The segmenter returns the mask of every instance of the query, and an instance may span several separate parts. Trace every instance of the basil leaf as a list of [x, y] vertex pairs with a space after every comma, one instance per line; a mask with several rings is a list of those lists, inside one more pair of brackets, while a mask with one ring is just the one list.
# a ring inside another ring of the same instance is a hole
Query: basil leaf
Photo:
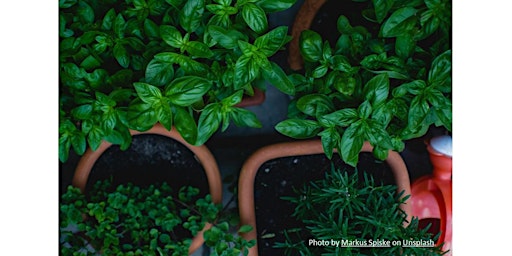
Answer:
[[322, 41], [321, 36], [317, 33], [313, 31], [309, 30], [304, 30], [301, 34], [299, 39], [300, 49], [301, 54], [306, 61], [313, 62], [319, 61], [322, 57]]
[[162, 94], [159, 88], [155, 86], [146, 83], [138, 82], [137, 82], [133, 84], [137, 93], [137, 94], [142, 101], [149, 104], [156, 104], [161, 101], [162, 95]]
[[84, 104], [86, 105], [82, 105], [71, 110], [71, 115], [75, 118], [79, 120], [83, 120], [88, 119], [92, 117], [92, 114], [93, 108], [91, 104]]
[[113, 29], [114, 33], [117, 38], [124, 38], [124, 31], [126, 24], [126, 22], [122, 14], [118, 14], [116, 17], [115, 21], [114, 19]]
[[158, 120], [157, 116], [151, 105], [147, 103], [141, 102], [137, 102], [139, 103], [134, 103], [129, 106], [128, 111], [128, 115], [127, 115], [129, 122], [131, 128], [138, 131], [146, 131], [153, 127]]
[[358, 114], [360, 118], [365, 119], [369, 118], [371, 114], [373, 109], [372, 108], [371, 103], [367, 100], [364, 101], [364, 102], [359, 105], [358, 110]]
[[172, 81], [170, 85], [166, 88], [165, 95], [169, 98], [170, 102], [179, 106], [189, 106], [196, 102], [200, 100], [206, 92], [210, 89], [212, 85], [211, 81], [200, 77], [192, 76], [185, 76], [176, 79]]
[[182, 28], [189, 33], [195, 32], [200, 26], [205, 7], [205, 0], [188, 0], [179, 14], [179, 21]]
[[67, 135], [65, 136], [63, 135], [59, 137], [59, 159], [62, 163], [66, 162], [69, 156], [69, 152], [71, 147], [71, 143]]
[[408, 7], [404, 7], [399, 9], [392, 13], [390, 17], [385, 21], [381, 28], [380, 34], [384, 37], [396, 37], [409, 32], [416, 24], [417, 19], [415, 16], [417, 12], [416, 8]]
[[114, 45], [113, 52], [114, 56], [120, 65], [124, 68], [128, 68], [130, 63], [130, 59], [128, 55], [128, 51], [126, 49], [121, 43], [117, 43]]
[[243, 90], [239, 90], [230, 96], [223, 99], [222, 99], [221, 103], [225, 106], [233, 106], [241, 102], [243, 98]]
[[94, 23], [95, 16], [94, 15], [94, 10], [87, 2], [83, 1], [78, 1], [78, 7], [76, 11], [76, 13], [78, 17], [82, 22], [86, 24], [90, 24]]
[[169, 83], [173, 79], [174, 75], [173, 63], [161, 62], [156, 59], [152, 59], [148, 64], [146, 68], [145, 74], [146, 82], [160, 87], [165, 85]]
[[96, 126], [93, 126], [89, 132], [87, 137], [87, 141], [91, 149], [91, 150], [96, 151], [100, 145], [104, 136], [103, 132], [101, 128]]
[[341, 155], [344, 162], [354, 167], [356, 167], [358, 160], [359, 154], [361, 150], [364, 143], [364, 139], [359, 133], [361, 126], [361, 122], [358, 121], [352, 124], [345, 130], [343, 134], [340, 143], [340, 147], [339, 145]]
[[337, 24], [337, 29], [340, 34], [350, 34], [352, 33], [353, 27], [351, 26], [347, 17], [343, 15], [341, 15], [338, 17]]
[[144, 22], [144, 33], [151, 39], [156, 39], [160, 37], [160, 29], [156, 23], [150, 19], [145, 19]]
[[266, 13], [270, 13], [282, 11], [289, 9], [290, 7], [294, 5], [297, 0], [259, 0], [261, 1], [256, 1], [256, 4], [263, 9]]
[[259, 34], [262, 33], [268, 29], [268, 23], [266, 15], [263, 9], [255, 4], [253, 3], [247, 3], [243, 5], [241, 13], [243, 19], [250, 28], [254, 31]]
[[374, 77], [368, 81], [364, 87], [363, 92], [365, 96], [365, 99], [369, 101], [373, 107], [377, 107], [379, 105], [384, 103], [388, 97], [390, 84], [389, 78], [387, 74], [381, 74]]
[[261, 122], [259, 121], [254, 112], [242, 108], [238, 108], [234, 107], [232, 112], [230, 112], [230, 115], [236, 125], [240, 127], [242, 126], [254, 128], [261, 128], [262, 126]]
[[382, 23], [382, 22], [385, 18], [392, 7], [394, 2], [394, 0], [372, 0], [374, 7], [375, 11], [375, 15], [378, 23]]
[[163, 98], [154, 106], [158, 121], [168, 130], [171, 130], [173, 117], [171, 109], [167, 99]]
[[341, 140], [341, 138], [338, 132], [333, 128], [329, 128], [319, 133], [318, 135], [321, 136], [321, 141], [323, 149], [326, 155], [329, 159], [332, 159], [333, 152], [336, 147], [340, 144]]
[[324, 115], [331, 112], [335, 109], [334, 105], [332, 101], [328, 96], [321, 94], [309, 94], [311, 95], [306, 95], [300, 98], [297, 102], [297, 108], [304, 113], [310, 116], [316, 117]]
[[428, 80], [429, 84], [435, 84], [441, 91], [446, 93], [451, 91], [451, 50], [448, 50], [435, 58], [432, 63], [431, 68], [428, 75]]
[[175, 126], [177, 130], [186, 141], [191, 144], [195, 144], [197, 140], [198, 133], [198, 129], [195, 121], [192, 115], [187, 111], [184, 108], [178, 107], [176, 109], [176, 114], [174, 118], [174, 120]]
[[218, 44], [227, 49], [233, 49], [237, 47], [238, 46], [238, 42], [239, 40], [243, 41], [247, 41], [248, 37], [242, 33], [234, 29], [229, 29], [229, 30], [219, 26], [211, 25], [209, 26], [208, 27], [208, 31], [210, 35]]
[[179, 49], [183, 44], [183, 38], [179, 30], [173, 26], [167, 25], [161, 25], [160, 28], [160, 34], [165, 43], [166, 43], [171, 46]]
[[414, 97], [411, 103], [408, 116], [408, 126], [410, 130], [414, 130], [421, 125], [427, 116], [428, 113], [430, 108], [425, 98], [420, 95], [419, 95], [415, 97]]
[[214, 54], [212, 50], [205, 44], [200, 42], [194, 41], [190, 41], [186, 43], [183, 47], [188, 53], [194, 57], [201, 58], [209, 58], [213, 56]]
[[395, 44], [395, 51], [398, 56], [404, 59], [405, 59], [412, 55], [413, 52], [416, 46], [416, 42], [414, 39], [413, 35], [410, 33], [404, 33], [398, 36], [397, 36]]
[[287, 37], [287, 33], [288, 29], [286, 26], [280, 26], [263, 35], [255, 39], [254, 45], [260, 49], [267, 57], [271, 57], [273, 55], [282, 47], [289, 41], [289, 37]]
[[289, 137], [297, 139], [302, 139], [309, 138], [313, 137], [317, 135], [321, 128], [317, 122], [310, 120], [293, 119], [289, 119], [278, 123], [275, 127], [275, 129], [282, 134]]
[[218, 129], [222, 120], [221, 111], [221, 104], [208, 104], [203, 110], [199, 118], [198, 125], [198, 136], [195, 145], [201, 145], [205, 143]]
[[331, 126], [329, 127], [335, 126], [346, 127], [353, 123], [359, 119], [358, 113], [355, 109], [349, 108], [345, 108], [347, 109], [342, 109], [331, 113], [320, 117], [318, 118], [320, 123], [325, 124], [327, 124], [324, 126]]
[[270, 62], [271, 66], [271, 70], [266, 69], [262, 69], [262, 74], [265, 79], [266, 80], [275, 87], [282, 92], [289, 95], [294, 95], [295, 93], [295, 87], [291, 81], [285, 73], [280, 66], [273, 62]]
[[206, 65], [197, 61], [196, 61], [189, 57], [181, 54], [170, 52], [162, 52], [164, 53], [160, 53], [156, 54], [154, 58], [158, 60], [158, 61], [171, 63], [180, 65], [180, 66], [185, 72], [195, 74], [201, 74], [205, 73], [207, 69], [208, 69]]
[[102, 29], [106, 31], [110, 31], [111, 30], [114, 23], [114, 21], [116, 17], [116, 13], [114, 8], [111, 8], [105, 15], [102, 21], [102, 26], [101, 24]]
[[75, 151], [75, 153], [79, 155], [83, 155], [86, 149], [86, 139], [84, 133], [78, 130], [75, 131], [70, 138], [70, 141], [74, 151]]
[[260, 69], [258, 64], [252, 56], [243, 55], [235, 62], [235, 80], [234, 82], [236, 90], [240, 89], [247, 84], [253, 81], [257, 77], [259, 76]]

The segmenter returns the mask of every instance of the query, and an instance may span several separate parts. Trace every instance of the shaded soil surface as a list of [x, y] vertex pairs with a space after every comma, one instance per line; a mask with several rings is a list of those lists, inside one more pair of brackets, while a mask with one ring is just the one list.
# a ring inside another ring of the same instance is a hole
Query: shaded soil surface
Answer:
[[[300, 227], [301, 223], [297, 221], [291, 216], [294, 211], [294, 205], [287, 201], [280, 199], [286, 196], [295, 196], [294, 191], [301, 188], [306, 184], [312, 181], [323, 179], [326, 172], [330, 171], [333, 165], [341, 170], [346, 170], [349, 174], [354, 172], [355, 168], [344, 164], [339, 156], [334, 156], [332, 161], [327, 158], [322, 154], [316, 155], [289, 157], [281, 158], [268, 161], [262, 165], [259, 169], [255, 179], [255, 201], [256, 221], [258, 237], [258, 249], [260, 255], [284, 255], [284, 250], [272, 248], [275, 242], [284, 242], [285, 238], [283, 232], [286, 229]], [[395, 184], [393, 175], [389, 166], [384, 162], [375, 159], [371, 153], [361, 153], [359, 163], [357, 168], [360, 179], [362, 180], [364, 176], [364, 172], [373, 176], [377, 184]]]
[[144, 134], [133, 136], [132, 145], [127, 150], [123, 151], [116, 145], [112, 146], [103, 153], [94, 166], [92, 170], [87, 183], [86, 190], [89, 190], [96, 181], [106, 179], [112, 177], [113, 185], [125, 184], [129, 182], [141, 187], [145, 187], [151, 184], [158, 184], [164, 182], [168, 183], [171, 187], [177, 191], [180, 187], [187, 185], [199, 188], [204, 196], [208, 191], [208, 182], [202, 166], [196, 159], [192, 151], [182, 144], [165, 136]]

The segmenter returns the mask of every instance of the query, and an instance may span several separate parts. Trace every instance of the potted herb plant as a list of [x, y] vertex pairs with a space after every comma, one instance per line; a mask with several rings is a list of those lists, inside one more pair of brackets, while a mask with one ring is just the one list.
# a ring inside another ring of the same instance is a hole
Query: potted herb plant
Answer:
[[293, 85], [280, 66], [268, 59], [277, 52], [290, 40], [286, 27], [269, 28], [266, 14], [288, 9], [295, 1], [282, 0], [278, 1], [185, 0], [167, 1], [163, 0], [127, 1], [60, 0], [60, 96], [59, 159], [66, 162], [71, 147], [79, 156], [85, 152], [87, 145], [95, 151], [103, 139], [127, 149], [131, 140], [129, 130], [146, 131], [159, 121], [169, 131], [173, 125], [189, 144], [202, 145], [217, 129], [226, 130], [230, 123], [254, 127], [262, 126], [253, 112], [239, 107], [245, 95], [253, 95], [256, 88], [264, 89], [263, 83], [269, 83], [287, 94], [295, 93]]
[[[340, 157], [329, 159], [325, 156], [321, 140], [306, 140], [280, 143], [263, 147], [251, 155], [243, 165], [239, 178], [238, 189], [238, 198], [241, 224], [253, 226], [255, 229], [243, 235], [248, 240], [257, 240], [257, 244], [248, 251], [250, 256], [280, 253], [284, 251], [276, 252], [273, 248], [275, 243], [284, 240], [285, 235], [282, 231], [300, 224], [289, 216], [294, 212], [295, 205], [281, 201], [281, 197], [289, 197], [293, 195], [295, 189], [299, 189], [313, 180], [321, 179], [330, 169], [333, 164], [337, 168], [355, 169], [353, 167], [343, 162]], [[365, 160], [358, 163], [357, 169], [366, 171], [377, 179], [380, 184], [391, 184], [395, 185], [402, 198], [411, 193], [408, 171], [400, 155], [396, 152], [389, 152], [385, 162], [376, 160], [371, 153], [373, 149], [369, 142], [365, 142], [359, 155]], [[400, 204], [400, 210], [405, 213], [404, 223], [410, 222], [412, 217], [410, 204]]]
[[434, 235], [427, 232], [428, 228], [420, 229], [418, 219], [414, 217], [407, 225], [403, 225], [406, 216], [404, 212], [400, 210], [400, 206], [406, 203], [407, 197], [400, 198], [401, 195], [396, 193], [396, 186], [379, 184], [366, 174], [362, 180], [356, 172], [348, 175], [348, 172], [333, 168], [330, 172], [326, 173], [324, 178], [316, 181], [312, 181], [297, 191], [296, 195], [282, 199], [292, 202], [296, 206], [292, 217], [302, 224], [285, 231], [286, 240], [275, 244], [276, 248], [285, 248], [285, 255], [318, 255], [322, 254], [345, 255], [442, 255], [441, 246], [434, 244], [439, 235]]
[[[210, 195], [198, 199], [199, 189], [186, 186], [181, 188], [175, 194], [169, 184], [152, 185], [145, 187], [139, 187], [130, 183], [114, 187], [109, 180], [97, 182], [91, 190], [84, 194], [77, 187], [69, 186], [67, 192], [62, 195], [60, 206], [61, 224], [60, 233], [61, 255], [141, 255], [187, 255], [193, 252], [205, 241], [206, 245], [213, 249], [213, 255], [247, 255], [247, 248], [252, 246], [253, 242], [249, 242], [229, 232], [229, 221], [220, 219], [222, 206], [213, 202]], [[239, 232], [247, 232], [251, 227], [241, 227]]]
[[[366, 6], [357, 13], [359, 18], [373, 24], [367, 26], [355, 25], [343, 14], [337, 20], [336, 28], [339, 35], [334, 45], [317, 32], [306, 29], [300, 33], [298, 49], [304, 62], [302, 71], [289, 75], [296, 88], [296, 95], [289, 107], [289, 119], [276, 124], [276, 129], [281, 133], [292, 138], [301, 139], [320, 136], [325, 153], [330, 158], [336, 148], [345, 162], [353, 166], [358, 162], [358, 154], [365, 141], [369, 141], [374, 148], [373, 153], [378, 159], [385, 159], [389, 150], [402, 151], [405, 146], [404, 141], [423, 136], [431, 126], [441, 126], [451, 132], [452, 113], [451, 108], [451, 2], [443, 0], [427, 1], [359, 1]], [[343, 4], [343, 1], [326, 1], [330, 3]]]

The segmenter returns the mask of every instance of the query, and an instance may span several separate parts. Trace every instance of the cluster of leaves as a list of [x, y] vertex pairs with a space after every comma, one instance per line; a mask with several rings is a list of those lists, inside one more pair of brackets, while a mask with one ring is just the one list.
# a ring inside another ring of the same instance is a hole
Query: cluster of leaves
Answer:
[[281, 134], [300, 139], [320, 136], [326, 155], [331, 158], [335, 148], [340, 153], [343, 160], [354, 167], [358, 161], [358, 155], [364, 141], [369, 141], [374, 147], [374, 155], [379, 159], [385, 159], [389, 150], [402, 151], [404, 147], [404, 140], [423, 136], [431, 125], [442, 126], [451, 131], [452, 115], [451, 104], [451, 2], [447, 0], [417, 0], [413, 1], [393, 0], [373, 0], [368, 3], [369, 9], [362, 10], [361, 17], [374, 22], [380, 28], [377, 35], [370, 33], [364, 26], [352, 26], [347, 18], [343, 15], [338, 18], [337, 29], [340, 35], [334, 48], [316, 32], [309, 30], [304, 31], [300, 37], [300, 49], [304, 62], [304, 73], [289, 75], [296, 88], [296, 98], [289, 106], [289, 119], [278, 124], [276, 128]]
[[142, 131], [150, 129], [157, 121], [170, 130], [173, 124], [190, 144], [201, 145], [219, 128], [225, 130], [231, 122], [241, 126], [261, 127], [261, 123], [252, 112], [236, 107], [244, 94], [251, 95], [254, 88], [266, 81], [287, 94], [294, 94], [294, 86], [281, 68], [269, 58], [284, 47], [290, 39], [284, 26], [270, 30], [266, 14], [284, 10], [294, 4], [295, 0], [132, 0], [60, 0], [60, 100], [59, 157], [62, 162], [67, 160], [70, 148], [81, 156], [88, 145], [95, 151], [103, 139], [126, 149], [131, 142], [129, 129]]
[[282, 198], [295, 204], [296, 208], [292, 216], [305, 225], [285, 231], [286, 241], [276, 243], [274, 247], [286, 249], [286, 255], [442, 255], [441, 246], [429, 247], [410, 247], [392, 246], [388, 248], [342, 247], [331, 246], [327, 247], [311, 247], [307, 244], [308, 239], [360, 241], [379, 240], [394, 241], [411, 240], [436, 240], [439, 235], [434, 236], [426, 231], [430, 228], [418, 229], [418, 219], [414, 217], [407, 227], [403, 225], [406, 219], [406, 214], [398, 207], [410, 197], [397, 192], [395, 185], [379, 185], [370, 177], [364, 174], [364, 181], [359, 180], [357, 171], [350, 175], [346, 172], [332, 168], [331, 172], [327, 172], [324, 179], [312, 182], [297, 192], [297, 196]]
[[[206, 245], [212, 248], [213, 255], [235, 256], [248, 254], [248, 249], [254, 245], [255, 241], [247, 241], [240, 237], [232, 234], [227, 220], [219, 220], [222, 206], [212, 203], [210, 195], [198, 199], [199, 190], [191, 187], [184, 187], [180, 189], [176, 196], [172, 196], [172, 189], [165, 183], [160, 186], [152, 185], [146, 188], [140, 188], [131, 184], [121, 185], [113, 189], [109, 181], [98, 181], [92, 190], [85, 195], [76, 187], [70, 186], [66, 193], [62, 195], [60, 204], [61, 232], [61, 251], [63, 255], [94, 255], [98, 254], [107, 255], [187, 255], [191, 242], [191, 238], [204, 228], [206, 223], [214, 223], [212, 227], [203, 233]], [[251, 226], [242, 226], [238, 232], [247, 232], [251, 230]]]

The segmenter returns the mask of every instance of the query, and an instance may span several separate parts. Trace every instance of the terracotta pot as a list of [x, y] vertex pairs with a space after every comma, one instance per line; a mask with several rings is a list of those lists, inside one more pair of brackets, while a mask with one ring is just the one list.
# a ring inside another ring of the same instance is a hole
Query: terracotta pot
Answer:
[[295, 20], [292, 26], [291, 32], [292, 40], [289, 44], [289, 53], [288, 62], [292, 70], [299, 70], [303, 68], [303, 61], [302, 57], [300, 53], [299, 42], [300, 35], [302, 31], [309, 29], [318, 11], [327, 0], [305, 0], [303, 4], [296, 15]]
[[[214, 203], [218, 204], [222, 203], [222, 182], [220, 173], [215, 159], [206, 146], [194, 146], [186, 142], [174, 127], [169, 131], [164, 128], [161, 124], [158, 123], [148, 131], [142, 132], [130, 130], [131, 136], [142, 134], [153, 134], [165, 136], [175, 140], [184, 145], [194, 153], [196, 158], [203, 167], [208, 180], [209, 192]], [[100, 157], [112, 144], [103, 140], [102, 142], [96, 151], [88, 149], [81, 158], [77, 165], [73, 179], [72, 184], [77, 187], [84, 193], [89, 175], [95, 163]], [[200, 232], [193, 239], [189, 249], [189, 254], [191, 254], [204, 244], [203, 232], [211, 227], [211, 224], [207, 224], [204, 229]]]
[[[253, 239], [257, 240], [257, 231], [254, 200], [254, 184], [256, 175], [261, 165], [270, 160], [284, 157], [308, 155], [319, 154], [324, 154], [323, 148], [320, 140], [310, 140], [308, 141], [286, 142], [264, 147], [258, 150], [247, 159], [242, 168], [239, 179], [238, 188], [238, 194], [240, 221], [240, 225], [251, 225], [254, 229], [250, 232], [241, 234], [245, 239], [249, 240]], [[396, 183], [398, 191], [405, 191], [404, 196], [412, 194], [408, 172], [405, 164], [398, 152], [390, 151], [386, 162], [392, 170]], [[399, 207], [407, 214], [407, 222], [403, 222], [406, 226], [412, 218], [412, 210], [409, 204], [403, 204]], [[367, 142], [365, 142], [361, 152], [371, 152], [374, 148]], [[258, 256], [258, 249], [257, 244], [249, 250], [249, 256]]]

